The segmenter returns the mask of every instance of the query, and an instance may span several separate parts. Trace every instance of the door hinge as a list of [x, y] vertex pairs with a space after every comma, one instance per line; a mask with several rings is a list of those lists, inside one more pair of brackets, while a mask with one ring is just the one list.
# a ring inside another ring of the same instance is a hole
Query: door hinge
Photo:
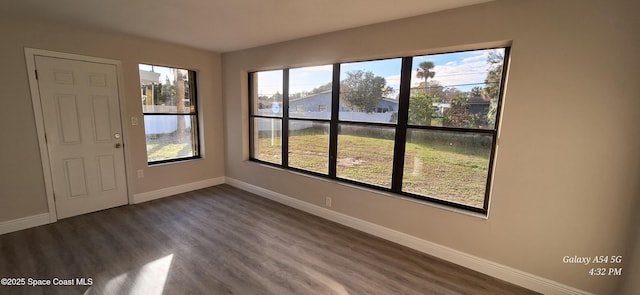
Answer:
[[45, 143], [48, 143], [48, 140], [46, 132], [44, 135]]
[[38, 79], [38, 72], [39, 71], [35, 70], [35, 77], [37, 81]]

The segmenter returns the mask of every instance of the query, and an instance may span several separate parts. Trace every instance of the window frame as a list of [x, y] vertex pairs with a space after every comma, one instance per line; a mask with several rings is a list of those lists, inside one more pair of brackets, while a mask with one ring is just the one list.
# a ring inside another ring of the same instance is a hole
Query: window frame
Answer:
[[[411, 78], [414, 58], [422, 55], [401, 56], [401, 76], [399, 89], [397, 121], [386, 123], [339, 120], [340, 104], [340, 68], [342, 63], [333, 63], [331, 115], [330, 120], [320, 119], [302, 119], [310, 121], [328, 122], [330, 126], [328, 160], [328, 174], [288, 166], [288, 127], [289, 120], [301, 120], [297, 118], [289, 118], [288, 114], [289, 90], [289, 70], [296, 67], [279, 69], [283, 71], [283, 111], [281, 119], [281, 164], [273, 163], [255, 158], [253, 120], [262, 116], [254, 114], [253, 92], [256, 82], [253, 75], [261, 71], [252, 71], [248, 73], [249, 97], [249, 160], [255, 162], [266, 165], [341, 182], [397, 195], [477, 213], [488, 214], [496, 155], [498, 132], [500, 128], [502, 108], [509, 64], [511, 45], [497, 47], [479, 48], [458, 51], [430, 53], [426, 55], [445, 54], [481, 50], [504, 49], [504, 56], [499, 90], [497, 99], [495, 123], [492, 129], [437, 126], [409, 124], [409, 106], [411, 91]], [[489, 134], [492, 138], [486, 177], [485, 188], [482, 208], [428, 196], [402, 191], [407, 134], [410, 129], [441, 131], [460, 133]], [[363, 126], [391, 127], [395, 129], [392, 178], [390, 187], [388, 188], [373, 184], [357, 181], [336, 176], [338, 147], [339, 124], [345, 124]], [[399, 57], [389, 57], [375, 60], [391, 59]], [[366, 62], [374, 60], [361, 60]]]
[[[201, 128], [199, 114], [199, 98], [197, 88], [197, 78], [198, 76], [197, 71], [189, 69], [155, 64], [138, 64], [141, 65], [146, 65], [170, 68], [187, 71], [188, 74], [189, 96], [190, 105], [188, 113], [154, 112], [143, 112], [143, 123], [146, 116], [184, 116], [196, 124], [191, 124], [192, 148], [194, 155], [192, 156], [167, 159], [155, 161], [149, 161], [149, 155], [148, 151], [145, 152], [147, 157], [147, 166], [153, 166], [162, 164], [182, 162], [202, 158], [200, 131]], [[145, 147], [146, 145], [146, 137], [147, 135], [145, 130]]]

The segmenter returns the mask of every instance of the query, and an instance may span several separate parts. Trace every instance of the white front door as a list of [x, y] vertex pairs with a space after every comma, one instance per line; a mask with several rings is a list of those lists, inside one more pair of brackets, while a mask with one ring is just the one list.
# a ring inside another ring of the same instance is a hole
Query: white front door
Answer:
[[63, 218], [128, 204], [119, 99], [116, 65], [42, 56], [35, 56], [38, 84], [50, 163], [56, 209], [58, 218]]

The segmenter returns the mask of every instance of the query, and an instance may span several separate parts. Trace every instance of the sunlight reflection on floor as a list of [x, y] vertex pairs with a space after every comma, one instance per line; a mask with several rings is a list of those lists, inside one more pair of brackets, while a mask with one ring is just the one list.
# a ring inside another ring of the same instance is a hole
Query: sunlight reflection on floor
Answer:
[[97, 291], [101, 294], [138, 294], [161, 295], [164, 289], [166, 280], [170, 269], [173, 258], [173, 254], [171, 254], [146, 264], [139, 268], [119, 275], [109, 280], [104, 286], [94, 286], [88, 289], [84, 294], [93, 294]]

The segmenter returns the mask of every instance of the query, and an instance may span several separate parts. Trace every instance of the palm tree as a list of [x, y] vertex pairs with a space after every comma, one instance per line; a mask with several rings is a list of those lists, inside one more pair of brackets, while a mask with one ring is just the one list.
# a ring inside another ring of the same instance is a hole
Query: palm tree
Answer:
[[424, 111], [424, 125], [431, 125], [431, 121], [432, 115], [431, 107], [432, 101], [428, 93], [427, 88], [428, 87], [427, 80], [434, 77], [436, 73], [432, 70], [434, 67], [434, 63], [430, 61], [420, 62], [417, 72], [416, 77], [424, 79], [424, 94], [427, 102], [427, 106], [422, 106], [429, 109]]
[[432, 71], [431, 71], [434, 67], [434, 63], [430, 61], [427, 61], [420, 63], [418, 68], [417, 71], [417, 75], [415, 75], [419, 78], [423, 78], [424, 79], [424, 83], [425, 91], [426, 93], [427, 85], [427, 79], [432, 78], [434, 77], [436, 73]]
[[[181, 69], [173, 69], [175, 81], [176, 103], [176, 107], [177, 113], [182, 114], [185, 110], [185, 106], [184, 102], [185, 98], [185, 77]], [[183, 143], [186, 128], [185, 119], [186, 116], [177, 116], [177, 124], [176, 135], [174, 138], [175, 143]]]

